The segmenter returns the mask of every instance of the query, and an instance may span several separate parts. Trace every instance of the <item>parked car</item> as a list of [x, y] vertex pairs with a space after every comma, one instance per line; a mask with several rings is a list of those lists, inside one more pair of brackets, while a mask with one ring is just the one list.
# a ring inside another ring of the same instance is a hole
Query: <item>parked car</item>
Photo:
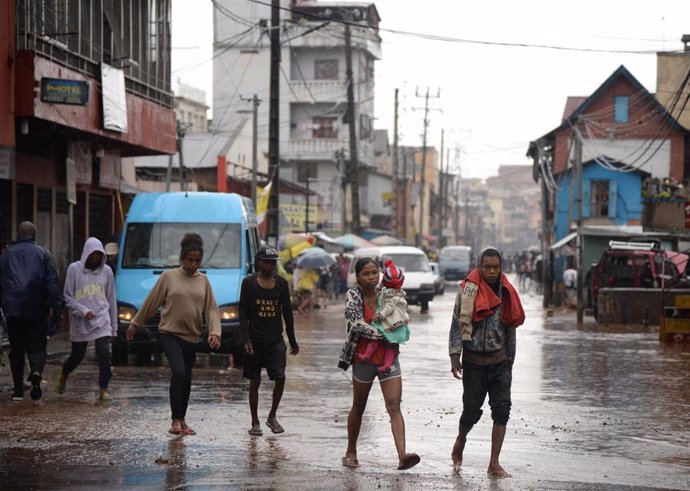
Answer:
[[440, 272], [445, 280], [460, 280], [465, 278], [472, 268], [471, 247], [463, 245], [454, 245], [441, 248], [438, 260]]
[[591, 291], [594, 317], [598, 318], [598, 291], [602, 288], [668, 288], [677, 285], [681, 282], [681, 273], [685, 272], [689, 258], [688, 254], [672, 251], [665, 251], [658, 240], [638, 240], [629, 242], [609, 241], [609, 247], [602, 255], [597, 265], [592, 272]]
[[381, 246], [356, 249], [353, 253], [353, 259], [350, 266], [347, 282], [349, 289], [356, 285], [355, 265], [358, 259], [364, 257], [374, 258], [381, 267], [386, 258], [391, 259], [396, 265], [402, 269], [405, 275], [404, 289], [406, 292], [408, 305], [421, 305], [421, 312], [427, 312], [429, 308], [429, 302], [433, 300], [435, 293], [434, 276], [431, 270], [427, 256], [421, 249], [410, 246]]
[[434, 276], [434, 287], [436, 295], [443, 295], [445, 291], [445, 281], [444, 277], [440, 273], [439, 264], [436, 262], [429, 262], [430, 267], [432, 272]]

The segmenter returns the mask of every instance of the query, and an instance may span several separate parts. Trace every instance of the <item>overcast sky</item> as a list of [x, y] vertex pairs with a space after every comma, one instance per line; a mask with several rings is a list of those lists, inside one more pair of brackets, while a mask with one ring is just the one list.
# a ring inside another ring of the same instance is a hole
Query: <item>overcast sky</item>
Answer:
[[[401, 144], [421, 145], [424, 100], [420, 97], [428, 86], [435, 97], [440, 89], [440, 98], [430, 99], [428, 143], [440, 148], [441, 128], [446, 130], [446, 147], [461, 148], [457, 161], [463, 177], [485, 177], [496, 174], [498, 166], [504, 164], [530, 164], [525, 155], [528, 143], [559, 125], [567, 96], [588, 96], [622, 64], [652, 93], [656, 88], [656, 51], [682, 51], [681, 35], [690, 33], [690, 0], [656, 0], [649, 2], [629, 2], [621, 0], [582, 0], [572, 3], [549, 0], [495, 0], [491, 2], [472, 0], [379, 0], [375, 2], [381, 18], [382, 60], [376, 64], [376, 128], [388, 128], [392, 139], [394, 88], [400, 88], [400, 124]], [[207, 90], [207, 101], [212, 101], [212, 4], [210, 0], [173, 0], [173, 79]], [[426, 39], [418, 34], [450, 38], [446, 41]]]

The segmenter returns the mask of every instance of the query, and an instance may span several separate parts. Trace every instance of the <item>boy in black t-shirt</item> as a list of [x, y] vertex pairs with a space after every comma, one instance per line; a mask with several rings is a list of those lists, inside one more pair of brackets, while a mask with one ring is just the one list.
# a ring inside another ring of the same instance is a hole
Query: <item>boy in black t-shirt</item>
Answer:
[[272, 405], [266, 423], [273, 433], [281, 433], [285, 430], [275, 418], [285, 385], [286, 348], [283, 336], [283, 320], [290, 345], [290, 352], [293, 356], [298, 354], [299, 349], [294, 332], [294, 320], [288, 284], [286, 280], [276, 275], [278, 252], [272, 247], [262, 246], [256, 254], [255, 263], [258, 272], [245, 278], [241, 286], [239, 313], [241, 330], [245, 349], [244, 376], [250, 380], [249, 401], [252, 423], [248, 434], [258, 436], [262, 435], [258, 413], [258, 392], [261, 381], [261, 369], [266, 368], [269, 378], [275, 382]]

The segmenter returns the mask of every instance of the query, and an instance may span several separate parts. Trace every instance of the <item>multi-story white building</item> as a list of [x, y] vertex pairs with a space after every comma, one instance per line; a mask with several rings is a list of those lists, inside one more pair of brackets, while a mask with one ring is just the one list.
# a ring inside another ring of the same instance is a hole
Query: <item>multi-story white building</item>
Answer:
[[[345, 170], [342, 157], [349, 159], [349, 145], [346, 62], [345, 21], [351, 21], [352, 64], [358, 155], [360, 170], [360, 205], [362, 214], [367, 214], [367, 171], [374, 168], [374, 62], [382, 56], [378, 31], [379, 16], [374, 4], [330, 1], [285, 1], [281, 3], [280, 132], [280, 178], [300, 184], [318, 193], [319, 212], [316, 226], [327, 231], [342, 231], [342, 220], [349, 218], [342, 210], [348, 208], [342, 185]], [[257, 95], [261, 101], [258, 112], [258, 168], [260, 172], [268, 172], [268, 160], [270, 65], [270, 7], [244, 0], [218, 0], [214, 15], [214, 47], [213, 132], [230, 132], [241, 119], [236, 111], [247, 108], [248, 103], [240, 99]], [[280, 202], [293, 208], [306, 205], [305, 195], [281, 193]], [[251, 139], [251, 132], [244, 130], [239, 137]]]
[[186, 134], [199, 133], [204, 133], [208, 131], [208, 118], [207, 113], [209, 108], [206, 103], [206, 91], [196, 88], [178, 81], [177, 88], [175, 91], [174, 107], [177, 120]]

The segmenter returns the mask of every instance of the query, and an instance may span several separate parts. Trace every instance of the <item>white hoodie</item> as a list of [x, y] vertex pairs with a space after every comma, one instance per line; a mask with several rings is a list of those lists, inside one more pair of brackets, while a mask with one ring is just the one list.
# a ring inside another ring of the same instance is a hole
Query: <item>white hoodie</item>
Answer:
[[[64, 296], [69, 315], [71, 341], [78, 342], [91, 341], [102, 337], [117, 336], [117, 309], [113, 273], [110, 267], [105, 264], [105, 253], [102, 243], [94, 237], [89, 237], [85, 243], [80, 262], [76, 261], [69, 265], [66, 276], [64, 291]], [[94, 270], [86, 268], [87, 257], [95, 251], [100, 252], [102, 257], [100, 265]], [[89, 321], [84, 317], [90, 311], [96, 316]]]

